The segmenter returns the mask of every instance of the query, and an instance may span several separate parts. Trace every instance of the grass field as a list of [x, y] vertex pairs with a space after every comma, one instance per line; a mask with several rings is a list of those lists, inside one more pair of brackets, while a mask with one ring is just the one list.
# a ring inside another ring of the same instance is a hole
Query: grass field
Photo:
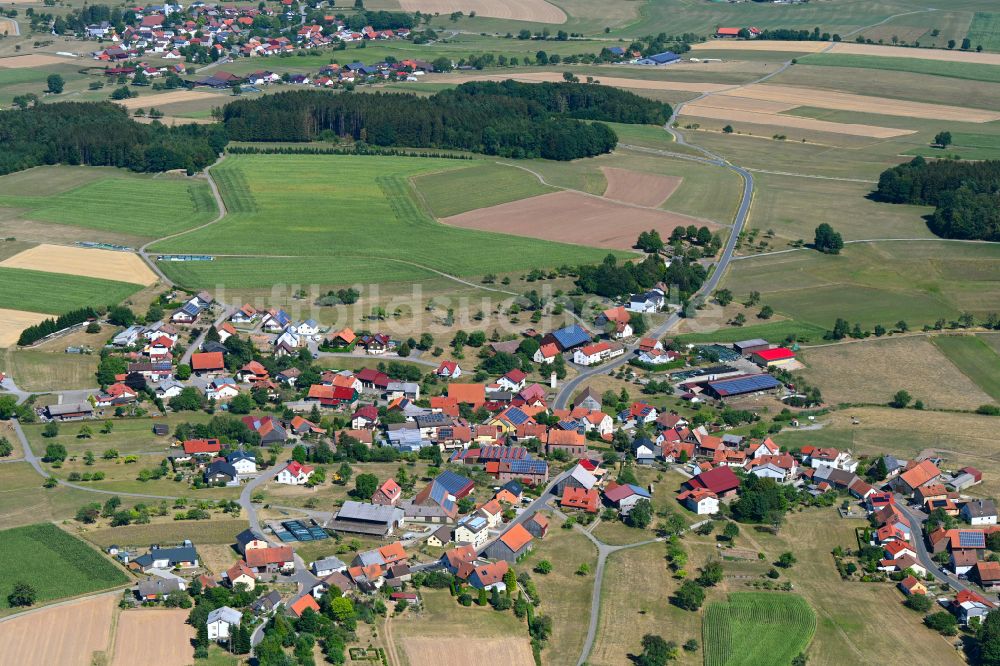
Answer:
[[1000, 13], [992, 12], [976, 12], [969, 29], [968, 38], [971, 42], [972, 47], [976, 48], [980, 46], [987, 50], [1000, 50]]
[[540, 183], [535, 176], [524, 170], [493, 163], [488, 163], [458, 171], [449, 171], [414, 177], [413, 182], [420, 198], [434, 217], [441, 218], [477, 209], [548, 193], [556, 190]]
[[808, 647], [816, 628], [816, 616], [806, 601], [798, 595], [778, 593], [744, 593], [732, 593], [726, 601], [716, 601], [707, 606], [703, 628], [703, 639], [706, 666], [753, 666], [764, 663], [783, 664], [789, 662]]
[[[268, 155], [231, 157], [213, 171], [220, 184], [230, 215], [217, 225], [156, 245], [156, 251], [291, 255], [308, 259], [286, 262], [283, 281], [333, 284], [348, 271], [338, 273], [335, 267], [344, 258], [358, 268], [350, 280], [384, 281], [417, 278], [427, 273], [405, 261], [456, 274], [471, 275], [600, 260], [606, 252], [558, 243], [542, 243], [499, 234], [458, 230], [436, 223], [418, 206], [408, 179], [415, 175], [474, 166], [461, 161], [386, 157]], [[267, 285], [267, 278], [253, 272], [261, 268], [261, 261], [244, 266], [234, 266], [234, 275], [227, 275], [218, 267], [189, 269], [188, 275], [172, 274], [182, 281], [193, 276], [190, 271], [209, 270], [229, 287]], [[275, 218], [294, 215], [293, 224], [277, 225]], [[276, 171], [284, 174], [280, 182], [272, 177]]]
[[945, 149], [936, 148], [928, 146], [922, 146], [906, 153], [908, 155], [921, 155], [925, 157], [938, 157], [957, 156], [964, 159], [975, 160], [1000, 159], [1000, 136], [993, 134], [987, 134], [968, 132], [952, 132], [953, 143]]
[[0, 609], [11, 608], [6, 598], [16, 582], [27, 582], [36, 589], [38, 603], [108, 588], [126, 583], [129, 579], [123, 572], [88, 545], [51, 524], [40, 523], [12, 529], [0, 533], [0, 567], [5, 572], [0, 584]]
[[[824, 399], [831, 403], [887, 403], [898, 390], [904, 389], [930, 408], [973, 409], [990, 401], [990, 396], [948, 359], [926, 336], [877, 339], [801, 350], [799, 357], [808, 367], [800, 373], [812, 384], [821, 387]], [[982, 351], [997, 356], [984, 344]], [[983, 374], [989, 375], [989, 369], [983, 368]], [[967, 362], [972, 357], [962, 356]]]
[[92, 388], [97, 386], [95, 375], [99, 360], [98, 355], [79, 355], [23, 349], [11, 349], [6, 352], [6, 371], [16, 378], [19, 387], [28, 391], [43, 391]]
[[[39, 196], [40, 192], [47, 191], [47, 180], [53, 168], [48, 167], [29, 170], [27, 176], [20, 174], [0, 178], [0, 207], [23, 209], [21, 215], [27, 219], [68, 225], [149, 238], [157, 238], [210, 221], [218, 213], [208, 185], [203, 179], [190, 179], [170, 175], [158, 178], [128, 173], [124, 170], [100, 169], [101, 177], [52, 196]], [[109, 212], [109, 202], [131, 202], [142, 205], [123, 205]], [[6, 186], [2, 181], [12, 177], [13, 182]], [[86, 171], [89, 167], [75, 167]]]
[[138, 285], [108, 280], [30, 270], [0, 267], [0, 307], [59, 315], [79, 307], [117, 304], [142, 288]]
[[958, 79], [996, 83], [1000, 81], [1000, 67], [992, 65], [907, 58], [828, 53], [809, 54], [801, 58], [802, 64], [829, 67], [843, 67], [906, 72]]
[[827, 329], [810, 324], [788, 320], [784, 320], [739, 327], [726, 327], [710, 332], [686, 333], [677, 337], [677, 341], [683, 344], [689, 344], [711, 342], [730, 343], [759, 337], [775, 343], [781, 342], [790, 335], [794, 335], [799, 341], [819, 341]]
[[594, 583], [593, 576], [579, 576], [574, 572], [581, 564], [587, 563], [592, 572], [596, 565], [596, 549], [586, 537], [575, 531], [558, 529], [558, 521], [554, 519], [547, 537], [537, 541], [531, 555], [521, 563], [515, 565], [515, 572], [530, 571], [538, 561], [545, 559], [553, 564], [553, 571], [546, 575], [530, 573], [543, 602], [535, 612], [551, 616], [553, 620], [553, 630], [548, 649], [543, 651], [543, 662], [548, 666], [575, 666], [585, 640], [587, 624], [583, 619], [587, 617], [591, 606], [591, 595]]
[[[181, 423], [190, 423], [194, 424], [207, 422], [211, 417], [203, 412], [188, 412], [184, 413], [173, 413], [163, 418], [114, 419], [112, 433], [101, 433], [101, 422], [97, 422], [97, 428], [92, 425], [93, 435], [91, 439], [80, 439], [76, 437], [79, 428], [69, 424], [61, 427], [58, 435], [52, 438], [44, 438], [42, 434], [43, 426], [39, 424], [27, 424], [22, 427], [26, 436], [36, 451], [41, 452], [47, 443], [57, 443], [65, 446], [70, 456], [82, 455], [85, 450], [92, 450], [99, 454], [109, 448], [117, 449], [121, 455], [158, 452], [167, 453], [171, 442], [175, 441], [172, 435], [174, 428]], [[165, 424], [170, 428], [170, 434], [163, 436], [156, 436], [152, 431], [153, 424]]]
[[196, 547], [201, 544], [218, 544], [223, 545], [235, 543], [235, 535], [247, 528], [246, 520], [233, 520], [222, 518], [214, 518], [207, 521], [179, 521], [109, 528], [103, 528], [85, 532], [83, 537], [99, 547], [104, 548], [114, 544], [124, 546], [147, 547], [151, 544], [177, 544], [189, 539], [193, 541]]
[[932, 338], [934, 345], [965, 375], [996, 401], [1000, 403], [1000, 355], [983, 340], [977, 336], [943, 335]]
[[885, 242], [848, 245], [838, 257], [806, 250], [737, 261], [726, 275], [723, 286], [732, 289], [737, 301], [742, 301], [751, 290], [760, 291], [762, 304], [769, 304], [778, 312], [799, 322], [830, 329], [838, 316], [869, 328], [880, 323], [888, 328], [904, 319], [912, 329], [942, 318], [953, 321], [961, 312], [972, 312], [981, 318], [1000, 309], [1000, 276], [995, 269], [1000, 253], [1000, 247], [989, 244], [968, 244], [929, 241], [925, 242]]
[[0, 464], [0, 529], [4, 529], [34, 523], [43, 520], [62, 520], [73, 516], [78, 508], [94, 500], [95, 494], [79, 490], [62, 487], [47, 489], [42, 487], [42, 478], [25, 461], [6, 464]]

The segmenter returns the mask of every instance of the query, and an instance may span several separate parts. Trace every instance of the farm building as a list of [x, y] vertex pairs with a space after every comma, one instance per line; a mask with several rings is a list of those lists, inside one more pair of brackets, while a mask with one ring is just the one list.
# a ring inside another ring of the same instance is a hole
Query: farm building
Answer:
[[337, 514], [326, 526], [330, 529], [340, 532], [386, 537], [392, 534], [395, 529], [402, 527], [404, 520], [404, 514], [402, 510], [393, 506], [369, 504], [353, 501], [346, 501]]
[[715, 493], [718, 497], [723, 498], [735, 495], [736, 491], [740, 484], [740, 480], [729, 466], [721, 466], [702, 473], [688, 480], [685, 484], [692, 490], [705, 489]]
[[747, 375], [707, 382], [706, 387], [707, 393], [713, 397], [718, 399], [780, 389], [782, 385], [780, 381], [768, 374], [760, 374], [758, 375]]
[[739, 341], [733, 344], [733, 349], [742, 356], [747, 356], [755, 352], [765, 350], [770, 348], [770, 343], [766, 340], [758, 338]]
[[592, 340], [592, 336], [578, 324], [574, 324], [557, 330], [545, 336], [541, 342], [543, 344], [555, 343], [561, 352], [588, 344]]
[[795, 354], [790, 349], [783, 347], [774, 348], [756, 351], [751, 354], [752, 360], [758, 365], [764, 368], [775, 367], [783, 367], [795, 361]]
[[46, 415], [49, 419], [60, 421], [79, 420], [92, 417], [93, 409], [89, 403], [69, 403], [71, 404], [53, 405], [46, 407]]
[[662, 66], [672, 64], [681, 60], [680, 56], [670, 51], [668, 51], [661, 53], [652, 55], [636, 60], [636, 64], [645, 65]]

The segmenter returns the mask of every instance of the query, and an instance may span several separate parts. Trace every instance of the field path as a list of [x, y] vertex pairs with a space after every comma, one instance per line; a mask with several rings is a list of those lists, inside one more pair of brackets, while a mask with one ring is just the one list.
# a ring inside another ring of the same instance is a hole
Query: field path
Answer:
[[[872, 239], [857, 239], [844, 241], [844, 244], [876, 243], [889, 242], [942, 242], [976, 244], [992, 244], [992, 241], [961, 239], [931, 238], [876, 238]], [[809, 247], [801, 247], [747, 255], [742, 255], [733, 257], [734, 261], [779, 255], [806, 250], [813, 249]]]

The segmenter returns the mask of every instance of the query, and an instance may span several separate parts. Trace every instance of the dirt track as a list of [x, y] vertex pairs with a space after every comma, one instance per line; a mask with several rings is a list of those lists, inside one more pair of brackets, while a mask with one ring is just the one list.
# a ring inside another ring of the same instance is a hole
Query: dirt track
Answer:
[[41, 244], [17, 254], [1, 262], [0, 266], [11, 268], [18, 268], [99, 278], [149, 286], [157, 282], [157, 277], [135, 253], [108, 250]]
[[415, 666], [466, 666], [470, 664], [502, 664], [506, 666], [533, 666], [534, 662], [528, 638], [499, 638], [491, 639], [467, 637], [457, 638], [436, 638], [408, 638], [401, 640], [409, 663]]
[[120, 615], [117, 628], [112, 666], [133, 666], [139, 664], [154, 663], [158, 666], [189, 666], [193, 661], [193, 649], [190, 642], [195, 636], [195, 628], [185, 623], [188, 614], [187, 610], [151, 609], [125, 611]]
[[[6, 664], [16, 664], [20, 666], [91, 666], [94, 652], [108, 650], [112, 613], [117, 601], [115, 594], [102, 596], [56, 606], [0, 623], [0, 642], [3, 646], [1, 661]], [[147, 659], [150, 653], [144, 652]], [[141, 660], [133, 663], [145, 663]]]
[[0, 308], [0, 348], [9, 347], [17, 343], [21, 333], [24, 329], [53, 316], [45, 314]]
[[659, 175], [612, 167], [601, 167], [608, 184], [603, 196], [618, 201], [649, 207], [658, 207], [664, 203], [680, 185], [682, 181], [681, 177]]
[[400, 7], [407, 12], [415, 12], [448, 14], [459, 11], [467, 14], [473, 10], [479, 16], [554, 24], [566, 23], [567, 16], [560, 8], [543, 0], [400, 0]]
[[627, 206], [610, 200], [569, 191], [561, 191], [468, 212], [442, 219], [443, 223], [453, 226], [610, 249], [631, 249], [640, 232], [655, 229], [666, 239], [675, 227], [691, 225], [715, 227], [710, 222], [675, 213]]

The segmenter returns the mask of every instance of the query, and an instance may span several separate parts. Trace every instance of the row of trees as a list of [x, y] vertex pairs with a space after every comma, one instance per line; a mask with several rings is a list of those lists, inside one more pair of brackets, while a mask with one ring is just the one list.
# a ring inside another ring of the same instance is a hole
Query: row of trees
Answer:
[[142, 172], [157, 172], [173, 169], [200, 170], [214, 161], [227, 143], [224, 129], [218, 125], [191, 125], [168, 127], [158, 124], [146, 125], [135, 122], [122, 107], [111, 103], [64, 102], [51, 104], [35, 105], [25, 109], [0, 111], [0, 135], [4, 140], [4, 150], [0, 152], [0, 175], [42, 165], [59, 163], [123, 167]]
[[79, 324], [90, 319], [96, 319], [99, 315], [98, 311], [93, 308], [87, 307], [68, 312], [54, 319], [47, 319], [22, 331], [17, 344], [22, 346], [29, 345], [51, 334], [74, 325]]
[[[938, 160], [929, 162], [918, 156], [908, 163], [888, 169], [881, 174], [875, 193], [876, 198], [887, 202], [937, 206], [929, 221], [930, 229], [937, 235], [948, 238], [1000, 241], [1000, 161], [965, 162], [954, 160]], [[940, 134], [938, 140], [945, 140]]]

